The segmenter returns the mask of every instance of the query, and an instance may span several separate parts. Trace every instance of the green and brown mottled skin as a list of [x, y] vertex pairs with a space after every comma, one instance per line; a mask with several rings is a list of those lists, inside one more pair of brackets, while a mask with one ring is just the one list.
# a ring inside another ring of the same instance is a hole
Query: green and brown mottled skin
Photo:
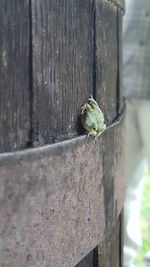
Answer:
[[92, 96], [88, 99], [88, 103], [85, 103], [81, 108], [81, 122], [83, 127], [86, 131], [89, 134], [87, 135], [97, 136], [103, 131], [106, 129], [106, 125], [105, 123], [104, 116], [96, 101], [94, 100]]

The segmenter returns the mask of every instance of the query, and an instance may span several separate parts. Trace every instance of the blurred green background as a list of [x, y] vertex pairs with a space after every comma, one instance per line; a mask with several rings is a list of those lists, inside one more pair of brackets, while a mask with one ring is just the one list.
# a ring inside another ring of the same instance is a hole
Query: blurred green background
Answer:
[[150, 172], [149, 174], [147, 170], [145, 173], [145, 183], [143, 196], [142, 200], [141, 211], [141, 224], [142, 230], [143, 244], [137, 256], [135, 266], [138, 267], [145, 267], [143, 260], [144, 256], [150, 249]]

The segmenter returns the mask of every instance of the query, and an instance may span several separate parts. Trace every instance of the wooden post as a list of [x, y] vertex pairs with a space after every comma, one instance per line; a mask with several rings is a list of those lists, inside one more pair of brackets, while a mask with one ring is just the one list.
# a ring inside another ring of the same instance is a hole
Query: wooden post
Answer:
[[[0, 174], [0, 266], [7, 267], [27, 267], [31, 266], [50, 267], [69, 267], [74, 266], [81, 267], [121, 267], [121, 222], [120, 215], [123, 205], [125, 190], [123, 149], [124, 149], [124, 109], [121, 78], [122, 70], [122, 17], [124, 10], [124, 0], [118, 0], [22, 0], [1, 0], [0, 7], [0, 61]], [[99, 104], [107, 121], [107, 128], [98, 140], [97, 144], [93, 144], [93, 138], [86, 140], [80, 121], [80, 113], [81, 107], [87, 100], [91, 93]]]

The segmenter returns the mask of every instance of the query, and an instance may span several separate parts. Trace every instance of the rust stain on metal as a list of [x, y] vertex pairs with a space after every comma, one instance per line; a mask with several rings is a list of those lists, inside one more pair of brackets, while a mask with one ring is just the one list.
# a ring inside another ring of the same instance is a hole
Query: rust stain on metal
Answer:
[[0, 155], [0, 228], [1, 236], [0, 242], [3, 249], [0, 250], [1, 266], [49, 266], [68, 267], [73, 266], [99, 243], [104, 238], [106, 227], [107, 214], [106, 211], [107, 202], [105, 198], [107, 194], [104, 184], [103, 174], [104, 170], [103, 154], [105, 142], [105, 135], [110, 135], [114, 134], [114, 152], [113, 159], [114, 179], [109, 182], [113, 182], [114, 194], [109, 196], [110, 200], [113, 204], [113, 220], [109, 223], [110, 229], [118, 216], [122, 208], [124, 199], [125, 192], [123, 147], [124, 137], [123, 118], [120, 121], [109, 127], [101, 135], [97, 143], [93, 143], [93, 138], [88, 139], [84, 136], [52, 145], [42, 147], [13, 153], [5, 153]]

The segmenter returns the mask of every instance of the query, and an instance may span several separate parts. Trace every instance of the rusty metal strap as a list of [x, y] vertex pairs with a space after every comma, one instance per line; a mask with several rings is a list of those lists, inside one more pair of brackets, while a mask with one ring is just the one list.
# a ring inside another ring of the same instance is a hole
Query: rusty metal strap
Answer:
[[59, 143], [13, 153], [4, 153], [0, 155], [0, 228], [1, 238], [0, 263], [9, 266], [49, 266], [68, 267], [73, 266], [100, 242], [112, 227], [122, 208], [125, 194], [124, 161], [123, 145], [124, 141], [124, 119], [122, 116], [116, 123], [109, 127], [102, 133], [97, 142], [93, 143], [94, 139], [83, 136]]

